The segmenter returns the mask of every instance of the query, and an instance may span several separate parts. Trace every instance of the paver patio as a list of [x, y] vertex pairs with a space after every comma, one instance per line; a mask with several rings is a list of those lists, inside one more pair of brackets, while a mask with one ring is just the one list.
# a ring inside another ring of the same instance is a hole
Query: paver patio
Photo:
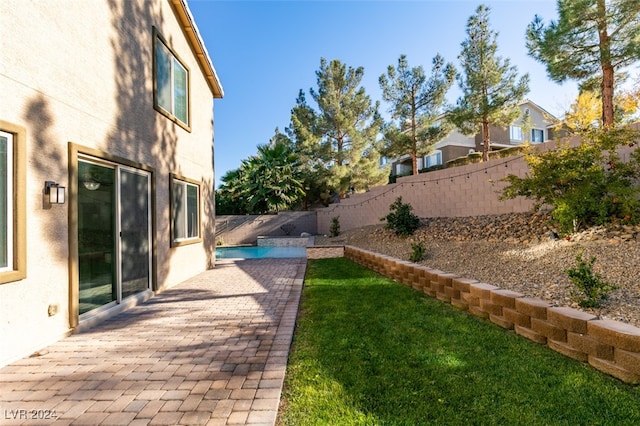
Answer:
[[234, 424], [271, 425], [275, 423], [307, 259], [251, 259], [240, 261], [218, 261], [216, 268], [205, 272], [157, 295], [145, 303], [111, 318], [90, 330], [70, 336], [48, 347], [38, 356], [22, 359], [0, 369], [0, 425], [36, 424], [71, 425], [229, 425]]

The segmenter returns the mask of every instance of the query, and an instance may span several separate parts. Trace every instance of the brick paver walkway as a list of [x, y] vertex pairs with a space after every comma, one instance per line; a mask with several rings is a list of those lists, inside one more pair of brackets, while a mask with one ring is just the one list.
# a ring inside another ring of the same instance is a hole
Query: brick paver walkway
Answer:
[[306, 259], [257, 259], [240, 261], [219, 261], [216, 267], [155, 296], [147, 302], [124, 312], [85, 332], [70, 336], [47, 348], [41, 356], [23, 359], [0, 369], [0, 424], [109, 425], [224, 425], [233, 424], [274, 425], [276, 417], [304, 274]]

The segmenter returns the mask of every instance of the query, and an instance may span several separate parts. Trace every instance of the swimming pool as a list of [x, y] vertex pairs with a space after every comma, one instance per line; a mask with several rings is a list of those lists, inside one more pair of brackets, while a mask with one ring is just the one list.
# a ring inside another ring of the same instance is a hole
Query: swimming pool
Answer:
[[302, 258], [306, 257], [306, 247], [298, 247], [288, 246], [279, 247], [257, 246], [245, 246], [241, 247], [216, 247], [216, 259], [239, 259], [274, 258]]

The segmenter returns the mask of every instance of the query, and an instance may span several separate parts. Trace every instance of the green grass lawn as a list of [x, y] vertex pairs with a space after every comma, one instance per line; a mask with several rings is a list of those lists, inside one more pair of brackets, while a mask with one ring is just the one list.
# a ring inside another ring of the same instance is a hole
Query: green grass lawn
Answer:
[[640, 425], [640, 388], [628, 385], [535, 343], [381, 276], [348, 260], [340, 259], [309, 260], [296, 332], [288, 366], [279, 425]]

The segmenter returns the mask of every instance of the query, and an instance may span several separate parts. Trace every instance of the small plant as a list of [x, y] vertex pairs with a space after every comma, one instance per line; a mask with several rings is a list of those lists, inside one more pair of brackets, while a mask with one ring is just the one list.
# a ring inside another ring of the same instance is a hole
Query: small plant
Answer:
[[601, 276], [593, 271], [593, 265], [596, 259], [594, 255], [587, 263], [582, 257], [582, 252], [577, 254], [578, 267], [571, 268], [566, 271], [573, 284], [577, 287], [583, 297], [578, 302], [581, 307], [599, 307], [608, 298], [609, 293], [617, 288], [604, 282]]
[[332, 218], [332, 222], [330, 228], [330, 233], [331, 237], [337, 237], [340, 233], [340, 227], [339, 216], [337, 216]]
[[384, 228], [393, 230], [397, 235], [404, 236], [413, 235], [420, 225], [420, 220], [416, 215], [412, 213], [412, 207], [410, 204], [402, 202], [402, 197], [398, 197], [394, 203], [390, 207], [390, 213], [380, 219], [388, 221]]
[[221, 237], [217, 239], [216, 244], [218, 246], [222, 246], [224, 245], [224, 241], [222, 237]]
[[424, 242], [420, 241], [420, 242], [411, 244], [412, 252], [410, 256], [409, 260], [416, 263], [421, 261], [424, 257], [426, 250], [426, 248]]

